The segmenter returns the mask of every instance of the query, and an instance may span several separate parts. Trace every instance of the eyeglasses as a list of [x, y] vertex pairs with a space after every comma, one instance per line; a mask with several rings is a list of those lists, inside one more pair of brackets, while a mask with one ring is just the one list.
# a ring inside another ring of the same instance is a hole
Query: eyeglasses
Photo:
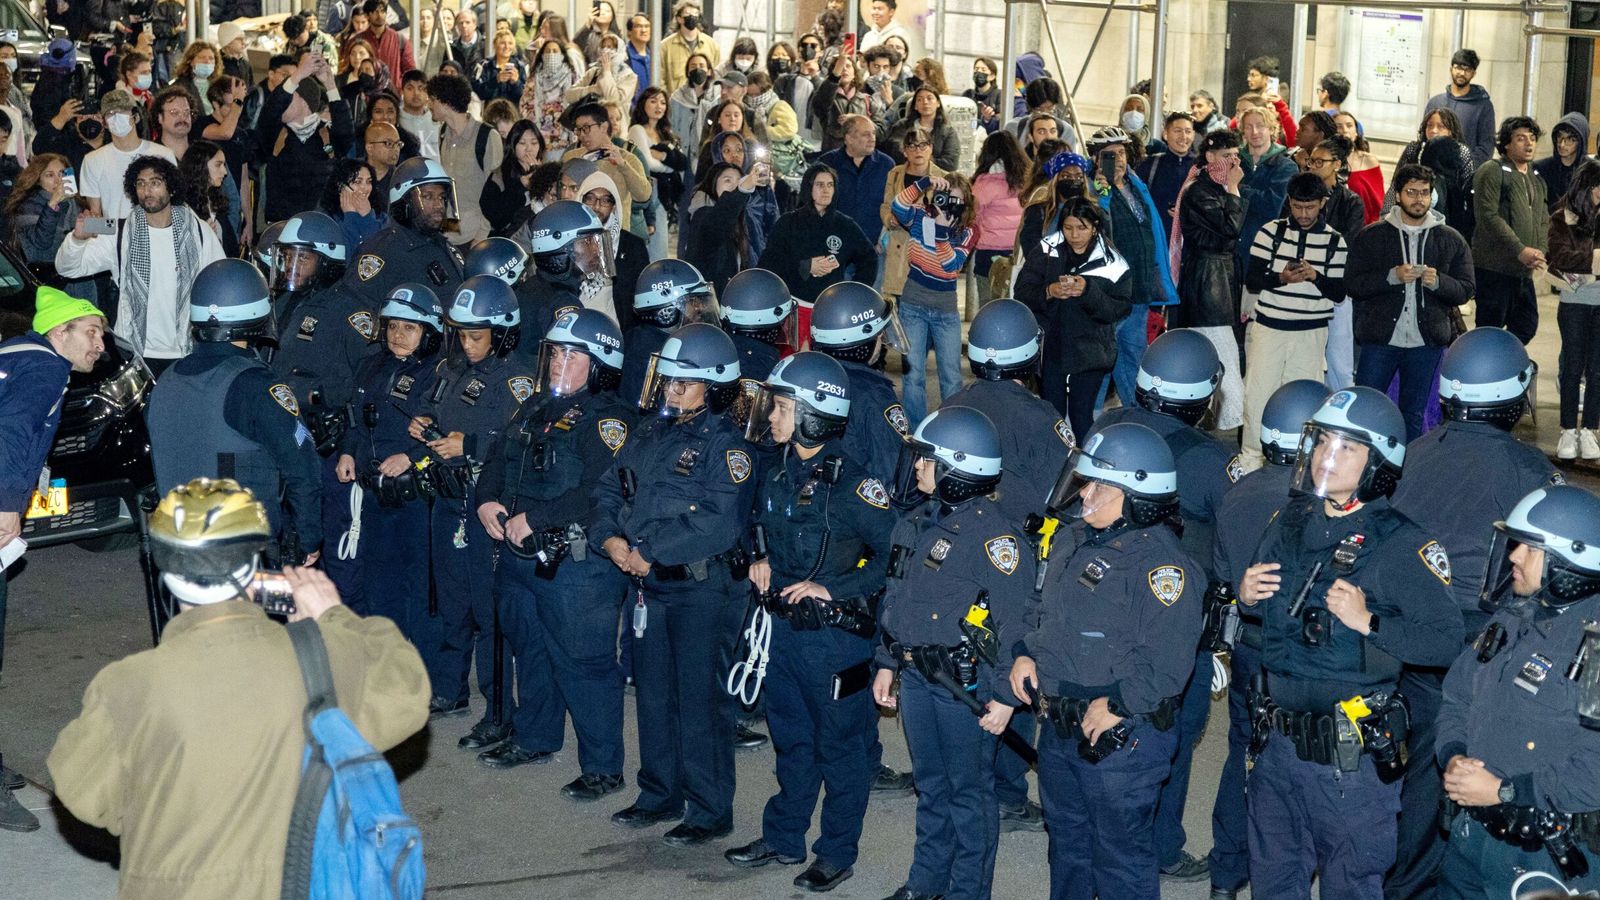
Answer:
[[1312, 166], [1317, 166], [1330, 165], [1335, 163], [1335, 160], [1331, 158], [1311, 156], [1308, 160], [1308, 164]]
[[389, 149], [394, 149], [402, 146], [402, 142], [398, 140], [370, 140], [365, 143], [369, 146], [377, 146]]
[[580, 136], [585, 136], [591, 129], [601, 127], [601, 123], [593, 122], [576, 124], [574, 128], [574, 133]]
[[1426, 199], [1431, 198], [1433, 192], [1431, 187], [1423, 188], [1409, 188], [1401, 191], [1402, 196], [1414, 199]]
[[904, 145], [905, 150], [914, 150], [927, 149], [931, 148], [931, 143], [927, 142], [909, 142]]

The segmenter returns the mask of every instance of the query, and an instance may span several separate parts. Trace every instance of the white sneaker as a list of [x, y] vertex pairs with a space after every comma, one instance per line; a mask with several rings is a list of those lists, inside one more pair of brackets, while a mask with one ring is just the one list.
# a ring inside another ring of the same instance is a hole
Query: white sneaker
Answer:
[[1556, 454], [1558, 459], [1567, 460], [1576, 459], [1578, 454], [1578, 433], [1576, 429], [1563, 429], [1559, 436]]
[[1579, 433], [1579, 445], [1581, 457], [1586, 460], [1600, 459], [1600, 438], [1593, 429], [1582, 429]]

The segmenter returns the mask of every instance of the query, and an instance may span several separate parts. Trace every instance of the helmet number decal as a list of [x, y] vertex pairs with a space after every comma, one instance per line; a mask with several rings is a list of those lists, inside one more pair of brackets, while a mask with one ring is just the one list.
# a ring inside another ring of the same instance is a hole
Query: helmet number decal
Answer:
[[384, 266], [384, 259], [374, 254], [363, 254], [357, 261], [357, 275], [362, 282], [369, 281], [377, 276]]
[[1148, 582], [1154, 596], [1165, 606], [1171, 607], [1182, 594], [1185, 580], [1183, 571], [1179, 566], [1165, 565], [1150, 571], [1148, 575]]
[[991, 562], [999, 571], [1008, 576], [1013, 574], [1018, 568], [1020, 561], [1019, 545], [1017, 539], [1009, 534], [991, 539], [985, 545], [988, 557]]
[[298, 417], [300, 413], [297, 399], [292, 389], [288, 384], [273, 384], [269, 389], [269, 394], [276, 403], [291, 415]]
[[876, 508], [887, 510], [890, 504], [889, 496], [883, 484], [877, 478], [865, 478], [859, 484], [856, 490], [857, 495], [866, 503]]
[[735, 484], [741, 484], [750, 476], [752, 469], [752, 462], [750, 456], [743, 450], [731, 450], [726, 452], [726, 461], [729, 472]]
[[357, 311], [346, 319], [353, 329], [362, 336], [365, 341], [371, 342], [377, 338], [377, 329], [375, 319], [369, 311]]
[[1424, 564], [1441, 582], [1447, 586], [1451, 585], [1451, 568], [1446, 550], [1436, 541], [1430, 541], [1417, 551]]

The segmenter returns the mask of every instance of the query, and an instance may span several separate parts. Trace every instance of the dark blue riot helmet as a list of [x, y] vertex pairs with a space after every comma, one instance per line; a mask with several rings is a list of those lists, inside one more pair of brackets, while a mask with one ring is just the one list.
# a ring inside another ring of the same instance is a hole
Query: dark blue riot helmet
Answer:
[[513, 286], [521, 280], [529, 259], [529, 254], [522, 246], [508, 238], [495, 236], [483, 239], [473, 244], [466, 255], [463, 267], [463, 278], [479, 275], [486, 275], [498, 278]]
[[1172, 416], [1190, 425], [1198, 425], [1209, 409], [1212, 397], [1220, 381], [1223, 369], [1214, 346], [1204, 335], [1194, 329], [1176, 329], [1166, 332], [1151, 343], [1143, 355], [1137, 372], [1135, 393], [1138, 404], [1151, 411]]
[[[445, 222], [457, 218], [457, 204], [453, 179], [438, 161], [418, 156], [401, 162], [392, 172], [388, 200], [390, 216], [401, 225], [427, 233], [439, 233]], [[443, 187], [443, 214], [427, 209], [417, 192], [428, 185], [438, 185]]]
[[780, 276], [766, 269], [750, 268], [741, 271], [729, 279], [719, 298], [722, 319], [725, 329], [731, 333], [753, 337], [772, 346], [799, 347], [797, 302]]
[[998, 431], [987, 415], [971, 407], [945, 406], [930, 414], [904, 439], [895, 475], [892, 497], [900, 508], [911, 508], [931, 496], [918, 487], [916, 465], [923, 460], [934, 464], [934, 497], [947, 506], [953, 506], [994, 491], [1000, 482], [1002, 474], [1002, 453]]
[[1176, 512], [1178, 504], [1176, 464], [1172, 452], [1163, 438], [1150, 428], [1137, 423], [1124, 422], [1092, 429], [1082, 444], [1072, 452], [1047, 503], [1047, 510], [1054, 516], [1086, 517], [1089, 513], [1080, 506], [1080, 494], [1085, 483], [1094, 482], [1120, 489], [1124, 495], [1123, 517], [1136, 526], [1144, 527], [1161, 522]]
[[[738, 384], [740, 375], [739, 354], [730, 336], [714, 324], [694, 323], [675, 330], [658, 353], [653, 354], [647, 369], [641, 408], [657, 410], [661, 415], [682, 418], [691, 416], [706, 406], [719, 415], [726, 410], [740, 392]], [[705, 404], [685, 406], [678, 385], [685, 382], [707, 385]]]
[[272, 269], [270, 287], [276, 291], [297, 292], [311, 290], [336, 282], [342, 277], [349, 252], [346, 235], [341, 225], [325, 212], [314, 210], [300, 213], [285, 221], [272, 248]]
[[519, 304], [512, 288], [503, 281], [492, 276], [478, 275], [467, 279], [457, 288], [445, 317], [446, 335], [455, 345], [448, 349], [453, 355], [459, 344], [459, 332], [463, 330], [490, 329], [492, 354], [503, 358], [515, 349], [519, 341], [521, 328]]
[[850, 405], [847, 374], [840, 363], [827, 355], [814, 351], [804, 351], [784, 358], [774, 368], [756, 394], [746, 429], [746, 439], [760, 444], [771, 435], [771, 417], [780, 397], [793, 402], [793, 433], [789, 440], [801, 447], [815, 448], [843, 434], [848, 420]]
[[810, 347], [842, 361], [870, 364], [880, 359], [878, 340], [881, 335], [891, 345], [901, 348], [905, 346], [903, 331], [889, 303], [873, 287], [857, 282], [839, 282], [823, 290], [814, 301], [809, 327]]
[[562, 312], [545, 334], [541, 345], [534, 391], [560, 396], [575, 394], [575, 390], [561, 388], [552, 367], [560, 365], [573, 353], [581, 353], [589, 357], [589, 366], [584, 388], [592, 392], [615, 390], [620, 384], [624, 358], [622, 334], [615, 322], [606, 314], [597, 310], [584, 308]]
[[223, 343], [242, 340], [255, 344], [276, 344], [277, 329], [267, 281], [251, 262], [241, 259], [219, 259], [205, 266], [196, 277], [191, 287], [190, 330], [194, 341], [205, 343]]
[[1025, 381], [1039, 374], [1042, 355], [1043, 334], [1033, 313], [1022, 302], [1008, 298], [997, 298], [983, 306], [973, 318], [969, 329], [967, 354], [970, 367], [975, 377], [990, 381], [1013, 379]]
[[1328, 396], [1328, 391], [1321, 382], [1304, 379], [1299, 379], [1283, 384], [1270, 396], [1263, 410], [1260, 423], [1260, 442], [1262, 452], [1269, 464], [1281, 466], [1294, 466], [1303, 445], [1305, 427]]
[[1475, 328], [1456, 339], [1445, 353], [1440, 365], [1438, 390], [1444, 415], [1451, 420], [1485, 422], [1510, 432], [1527, 408], [1527, 394], [1537, 371], [1521, 341], [1509, 332], [1499, 328]]
[[1345, 508], [1392, 495], [1402, 473], [1406, 449], [1404, 418], [1393, 402], [1382, 392], [1366, 387], [1354, 387], [1338, 391], [1329, 396], [1306, 423], [1302, 438], [1304, 449], [1297, 460], [1293, 483], [1296, 490], [1327, 499], [1347, 489], [1340, 481], [1349, 477], [1339, 462], [1356, 444], [1367, 448], [1366, 460]]
[[1600, 593], [1600, 497], [1571, 485], [1553, 485], [1537, 489], [1518, 502], [1502, 521], [1496, 523], [1480, 606], [1491, 610], [1497, 606], [1501, 592], [1510, 586], [1512, 577], [1511, 555], [1519, 544], [1544, 551], [1542, 578], [1535, 595], [1547, 606], [1563, 606]]
[[693, 265], [676, 258], [664, 258], [650, 263], [644, 267], [637, 281], [633, 304], [635, 315], [642, 321], [663, 329], [673, 329], [689, 324], [702, 323], [720, 325], [721, 315], [716, 290]]
[[535, 215], [527, 228], [535, 267], [539, 277], [546, 282], [575, 288], [587, 278], [593, 276], [615, 276], [614, 254], [603, 224], [589, 207], [577, 201], [563, 200], [549, 205]]
[[404, 283], [392, 289], [380, 311], [380, 333], [386, 341], [389, 321], [409, 321], [421, 326], [423, 334], [422, 340], [413, 355], [417, 357], [429, 357], [437, 353], [441, 346], [443, 334], [443, 311], [436, 294], [429, 287], [416, 283]]

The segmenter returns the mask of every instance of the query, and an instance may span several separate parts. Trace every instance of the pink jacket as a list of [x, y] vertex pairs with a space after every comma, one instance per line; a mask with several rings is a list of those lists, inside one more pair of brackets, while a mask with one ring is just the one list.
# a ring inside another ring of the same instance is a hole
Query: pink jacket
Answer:
[[990, 173], [979, 175], [973, 183], [973, 192], [978, 205], [975, 223], [978, 234], [976, 250], [1010, 251], [1013, 247], [1022, 219], [1022, 206], [1017, 196], [1009, 187], [1004, 173]]

